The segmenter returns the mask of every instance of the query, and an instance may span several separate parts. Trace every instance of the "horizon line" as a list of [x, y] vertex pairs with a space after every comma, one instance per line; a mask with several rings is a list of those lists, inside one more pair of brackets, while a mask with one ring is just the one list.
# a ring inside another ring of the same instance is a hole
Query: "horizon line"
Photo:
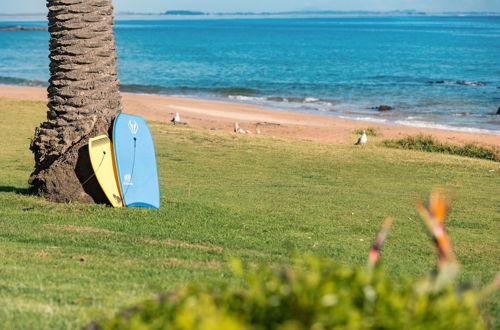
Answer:
[[[421, 11], [410, 9], [403, 9], [399, 10], [389, 10], [385, 11], [369, 10], [351, 10], [347, 11], [335, 10], [308, 10], [288, 11], [266, 12], [268, 11], [256, 12], [248, 11], [250, 12], [207, 12], [191, 10], [167, 10], [160, 12], [145, 12], [123, 11], [115, 12], [115, 15], [143, 15], [147, 16], [151, 15], [168, 16], [225, 16], [253, 16], [292, 15], [342, 15], [355, 14], [359, 15], [380, 14], [401, 14], [405, 16], [416, 15], [414, 16], [431, 15], [440, 15], [447, 14], [452, 15], [475, 14], [489, 15], [494, 14], [500, 15], [500, 11]], [[46, 16], [46, 13], [42, 12], [38, 13], [4, 13], [0, 12], [0, 16]]]

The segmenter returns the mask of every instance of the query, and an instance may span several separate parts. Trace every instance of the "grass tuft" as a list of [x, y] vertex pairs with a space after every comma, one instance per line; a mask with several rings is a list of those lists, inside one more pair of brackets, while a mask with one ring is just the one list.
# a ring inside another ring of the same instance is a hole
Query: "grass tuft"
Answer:
[[386, 147], [410, 150], [415, 150], [429, 152], [443, 153], [473, 158], [485, 159], [500, 162], [500, 150], [497, 148], [492, 148], [481, 146], [475, 144], [457, 145], [441, 142], [428, 135], [418, 135], [414, 136], [408, 136], [402, 139], [394, 140], [384, 140], [383, 143]]
[[354, 131], [354, 134], [359, 135], [361, 135], [364, 129], [366, 131], [366, 135], [375, 137], [379, 135], [379, 131], [377, 128], [371, 127], [367, 127], [369, 128], [362, 129], [358, 129]]

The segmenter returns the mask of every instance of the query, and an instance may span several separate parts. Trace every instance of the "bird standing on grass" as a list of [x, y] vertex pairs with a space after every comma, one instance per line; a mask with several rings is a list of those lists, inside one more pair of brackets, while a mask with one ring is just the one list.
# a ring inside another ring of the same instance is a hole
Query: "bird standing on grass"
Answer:
[[171, 121], [175, 126], [175, 124], [180, 122], [181, 121], [180, 118], [178, 111], [173, 118], [172, 117]]
[[366, 132], [364, 129], [362, 132], [362, 135], [360, 136], [355, 144], [356, 145], [361, 145], [363, 147], [367, 142], [367, 137]]

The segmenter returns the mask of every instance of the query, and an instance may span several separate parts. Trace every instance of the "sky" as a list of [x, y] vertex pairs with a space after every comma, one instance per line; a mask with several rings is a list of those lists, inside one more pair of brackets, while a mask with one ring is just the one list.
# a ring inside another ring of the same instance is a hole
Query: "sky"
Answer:
[[[481, 11], [500, 12], [500, 0], [348, 0], [250, 0], [241, 1], [228, 0], [113, 0], [114, 7], [116, 12], [128, 11], [149, 13], [162, 12], [169, 10], [192, 10], [208, 12], [267, 12], [313, 10], [335, 10], [348, 11], [352, 10], [383, 11], [414, 9], [420, 11], [434, 12], [453, 11]], [[46, 13], [45, 0], [0, 0], [0, 13]]]

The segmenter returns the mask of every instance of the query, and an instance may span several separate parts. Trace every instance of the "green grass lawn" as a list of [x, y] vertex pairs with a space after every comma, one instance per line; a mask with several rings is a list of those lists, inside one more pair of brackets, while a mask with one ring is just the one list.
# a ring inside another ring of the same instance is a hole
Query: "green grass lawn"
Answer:
[[[134, 208], [114, 209], [102, 205], [54, 204], [24, 193], [33, 165], [33, 157], [28, 148], [35, 127], [45, 118], [45, 102], [0, 100], [0, 290], [0, 328], [78, 328], [97, 318], [105, 317], [164, 291], [193, 282], [231, 281], [238, 285], [226, 263], [231, 255], [252, 263], [289, 264], [292, 251], [328, 256], [344, 264], [364, 265], [368, 249], [383, 218], [391, 214], [396, 219], [383, 251], [382, 261], [390, 273], [423, 276], [433, 268], [435, 257], [423, 224], [414, 207], [415, 198], [425, 198], [434, 186], [443, 186], [453, 197], [453, 207], [448, 219], [448, 228], [462, 268], [460, 279], [482, 285], [491, 281], [500, 268], [500, 163], [454, 156], [384, 148], [373, 141], [365, 150], [349, 145], [335, 145], [257, 135], [237, 135], [150, 122], [156, 146], [161, 189], [161, 210], [150, 210]], [[500, 296], [498, 292], [484, 305], [494, 327], [500, 326]]]

